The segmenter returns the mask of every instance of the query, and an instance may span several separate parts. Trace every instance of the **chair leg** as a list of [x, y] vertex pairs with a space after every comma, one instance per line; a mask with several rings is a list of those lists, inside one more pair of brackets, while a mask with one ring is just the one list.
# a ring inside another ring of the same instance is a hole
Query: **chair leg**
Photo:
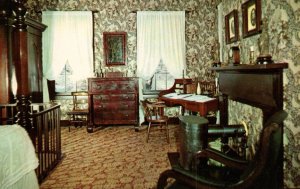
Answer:
[[148, 144], [149, 134], [150, 134], [151, 122], [149, 122], [148, 126], [147, 137], [146, 141]]
[[69, 123], [68, 128], [70, 133], [71, 123], [72, 125], [72, 120], [71, 119], [73, 118], [69, 119]]

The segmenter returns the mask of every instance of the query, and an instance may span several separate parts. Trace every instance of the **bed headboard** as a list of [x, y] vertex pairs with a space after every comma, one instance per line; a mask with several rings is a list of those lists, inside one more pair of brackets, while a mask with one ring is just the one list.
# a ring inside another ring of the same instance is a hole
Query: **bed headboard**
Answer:
[[221, 124], [227, 125], [228, 121], [228, 98], [242, 103], [262, 109], [263, 115], [263, 123], [274, 113], [279, 110], [283, 110], [283, 69], [288, 67], [288, 63], [273, 63], [275, 64], [257, 65], [242, 65], [236, 66], [216, 67], [211, 69], [218, 73], [219, 77], [219, 90], [221, 95], [220, 98], [220, 118]]

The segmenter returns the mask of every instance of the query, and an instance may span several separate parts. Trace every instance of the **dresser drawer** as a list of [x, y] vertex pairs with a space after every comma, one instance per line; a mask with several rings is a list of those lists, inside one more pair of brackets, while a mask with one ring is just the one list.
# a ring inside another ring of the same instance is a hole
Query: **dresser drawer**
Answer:
[[104, 121], [105, 120], [136, 120], [136, 112], [134, 110], [114, 111], [103, 111], [95, 110], [95, 114], [94, 119], [95, 122], [100, 123]]
[[90, 81], [90, 87], [89, 91], [95, 93], [99, 92], [104, 93], [126, 93], [135, 92], [137, 88], [137, 84], [135, 81], [129, 80], [122, 80], [118, 81], [114, 80], [108, 80], [104, 81], [100, 80], [93, 80], [95, 81]]
[[104, 94], [100, 94], [98, 95], [94, 95], [93, 98], [94, 104], [98, 104], [102, 102], [111, 101], [134, 101], [136, 98], [136, 94], [110, 94], [106, 95]]
[[134, 101], [114, 101], [112, 102], [107, 102], [95, 103], [94, 105], [94, 109], [97, 110], [103, 110], [101, 111], [106, 110], [134, 110], [136, 109], [135, 105], [136, 107], [136, 102]]

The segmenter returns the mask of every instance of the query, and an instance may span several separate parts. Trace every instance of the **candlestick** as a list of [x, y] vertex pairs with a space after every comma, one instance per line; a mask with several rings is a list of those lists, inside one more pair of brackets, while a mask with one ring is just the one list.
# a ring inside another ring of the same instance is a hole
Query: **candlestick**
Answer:
[[254, 47], [252, 45], [250, 48], [251, 53], [253, 50], [254, 52]]

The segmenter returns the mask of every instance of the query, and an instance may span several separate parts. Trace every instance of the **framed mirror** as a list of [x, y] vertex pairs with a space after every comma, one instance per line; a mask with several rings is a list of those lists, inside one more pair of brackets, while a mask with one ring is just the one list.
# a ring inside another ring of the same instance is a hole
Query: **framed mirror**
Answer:
[[121, 65], [125, 65], [126, 63], [126, 32], [104, 32], [103, 35], [104, 55], [105, 62], [106, 66], [112, 66]]

